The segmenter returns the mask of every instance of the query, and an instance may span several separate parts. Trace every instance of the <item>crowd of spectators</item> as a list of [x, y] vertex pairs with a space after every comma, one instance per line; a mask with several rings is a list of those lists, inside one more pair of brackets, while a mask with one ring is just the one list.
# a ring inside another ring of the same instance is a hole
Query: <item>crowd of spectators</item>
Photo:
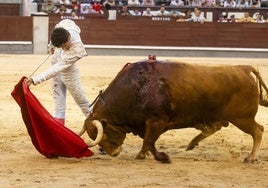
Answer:
[[[128, 15], [135, 16], [168, 16], [177, 17], [177, 22], [186, 21], [190, 21], [204, 23], [206, 19], [202, 12], [197, 8], [206, 7], [220, 7], [233, 8], [237, 7], [242, 8], [252, 7], [256, 8], [261, 7], [268, 7], [268, 0], [34, 0], [33, 2], [39, 3], [40, 10], [49, 13], [57, 13], [61, 15], [70, 15], [70, 17], [75, 19], [80, 17], [78, 15], [93, 14], [103, 14], [102, 6], [108, 9], [112, 6], [120, 6], [119, 14], [124, 16]], [[218, 22], [253, 22], [264, 23], [262, 14], [256, 15], [254, 19], [251, 17], [248, 18], [246, 17], [248, 13], [245, 13], [244, 18], [235, 18], [235, 15], [231, 15], [228, 19], [226, 15], [219, 15], [219, 19]], [[188, 10], [186, 12], [182, 12], [175, 10], [183, 7], [195, 7], [194, 11]], [[156, 10], [152, 10], [150, 9], [155, 6], [156, 6], [160, 9]], [[168, 11], [165, 7], [173, 7]], [[144, 6], [143, 10], [139, 9]]]
[[[177, 22], [197, 22], [202, 24], [206, 22], [207, 20], [203, 12], [200, 11], [198, 7], [193, 8], [193, 12], [191, 9], [187, 9], [184, 13], [176, 9], [171, 9], [171, 11], [167, 11], [166, 8], [165, 4], [162, 4], [159, 9], [160, 10], [154, 11], [152, 11], [151, 8], [147, 7], [144, 11], [140, 12], [139, 13], [139, 9], [134, 9], [136, 8], [131, 7], [131, 10], [128, 10], [129, 6], [124, 4], [119, 12], [120, 15], [124, 16], [128, 15], [137, 16], [165, 16], [177, 18], [176, 19]], [[266, 20], [265, 21], [262, 14], [258, 12], [251, 17], [249, 13], [250, 12], [245, 12], [244, 11], [243, 16], [236, 18], [233, 14], [228, 17], [227, 13], [221, 14], [219, 16], [218, 22], [235, 22], [246, 23], [244, 22], [251, 23], [268, 23], [268, 19]]]
[[238, 22], [243, 23], [265, 23], [267, 22], [268, 24], [268, 20], [264, 20], [263, 15], [259, 13], [255, 14], [254, 17], [256, 18], [251, 17], [249, 14], [249, 12], [244, 12], [244, 15], [242, 17], [238, 18], [235, 17], [235, 15], [230, 15], [230, 18], [228, 19], [227, 15], [225, 15], [221, 14], [219, 17], [218, 22], [230, 22], [234, 23]]

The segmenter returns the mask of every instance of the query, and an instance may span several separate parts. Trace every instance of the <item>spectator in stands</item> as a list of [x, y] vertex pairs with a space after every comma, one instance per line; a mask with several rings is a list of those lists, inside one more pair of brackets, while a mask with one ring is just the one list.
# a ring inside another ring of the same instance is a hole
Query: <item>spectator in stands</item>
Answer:
[[249, 0], [238, 0], [237, 3], [237, 7], [242, 8], [247, 8], [251, 5], [250, 4]]
[[214, 7], [214, 3], [213, 2], [215, 1], [211, 0], [202, 0], [201, 2], [201, 6], [204, 7]]
[[237, 6], [236, 1], [234, 0], [228, 0], [224, 1], [224, 7], [229, 8], [233, 8]]
[[193, 0], [192, 2], [192, 6], [195, 7], [201, 7], [203, 5], [201, 3], [203, 2], [200, 0]]
[[186, 18], [186, 13], [182, 13], [178, 15], [178, 20], [177, 18], [176, 22], [185, 22]]
[[158, 11], [154, 14], [157, 16], [169, 16], [170, 13], [167, 11], [166, 12], [165, 6], [161, 6], [159, 11]]
[[[94, 3], [90, 0], [92, 2], [90, 3], [91, 2], [84, 3], [80, 3], [80, 13], [85, 14], [83, 12], [87, 10], [85, 9], [89, 6], [93, 6], [90, 4]], [[84, 0], [84, 2], [85, 2], [85, 1]]]
[[257, 23], [265, 23], [265, 19], [264, 21], [262, 14], [258, 13], [260, 14], [257, 14], [257, 17], [255, 21]]
[[223, 3], [222, 0], [215, 0], [214, 8], [215, 7], [223, 7]]
[[133, 9], [135, 10], [131, 11], [131, 15], [134, 16], [142, 16], [142, 13], [138, 10], [140, 9]]
[[187, 19], [191, 18], [193, 13], [191, 9], [189, 9], [185, 11], [185, 15], [184, 18]]
[[94, 10], [90, 4], [86, 4], [86, 6], [83, 6], [82, 10], [81, 8], [81, 13], [84, 14], [100, 14]]
[[189, 9], [184, 12], [186, 13], [182, 13], [178, 16], [180, 17], [175, 21], [178, 22], [184, 22], [186, 20], [191, 19], [192, 15], [192, 11], [193, 10]]
[[103, 4], [103, 6], [110, 5], [111, 6], [115, 6], [115, 0], [106, 0]]
[[92, 0], [80, 0], [80, 3], [83, 4], [91, 4], [92, 2]]
[[229, 22], [234, 23], [238, 22], [238, 21], [235, 17], [235, 15], [231, 15], [230, 18]]
[[73, 10], [75, 10], [78, 14], [80, 11], [80, 2], [77, 0], [71, 0], [71, 5]]
[[155, 6], [155, 4], [154, 0], [143, 0], [141, 4], [143, 6]]
[[80, 13], [83, 14], [88, 14], [88, 11], [87, 10], [90, 5], [91, 7], [91, 4], [86, 3], [88, 4], [85, 3], [81, 3], [81, 5], [80, 9], [81, 9]]
[[183, 3], [184, 1], [184, 6], [187, 7], [191, 7], [192, 5], [192, 0], [184, 0]]
[[186, 22], [193, 21], [191, 22], [196, 22], [201, 24], [205, 23], [206, 19], [198, 8], [196, 8], [195, 7], [194, 12], [191, 17], [192, 18], [186, 19], [185, 20]]
[[71, 9], [67, 9], [66, 5], [65, 4], [61, 4], [59, 8], [55, 11], [55, 13], [59, 13], [61, 15], [71, 13], [72, 10]]
[[182, 14], [184, 18], [185, 14], [175, 9], [172, 9], [170, 13], [170, 16], [175, 17], [180, 17]]
[[60, 4], [70, 5], [72, 3], [68, 0], [60, 0], [59, 3]]
[[256, 22], [255, 21], [252, 17], [249, 16], [249, 12], [245, 12], [244, 15], [245, 16], [241, 18], [237, 21], [239, 22], [248, 23]]
[[184, 2], [181, 0], [171, 0], [170, 5], [168, 6], [177, 7], [182, 6], [180, 7], [184, 6]]
[[140, 4], [139, 0], [128, 0], [128, 6], [139, 6]]
[[71, 0], [71, 4], [79, 4], [81, 3], [77, 0]]
[[224, 23], [228, 22], [227, 15], [223, 15], [221, 14], [220, 13], [219, 18], [217, 22], [226, 22]]
[[41, 9], [43, 12], [50, 13], [54, 13], [57, 9], [57, 8], [52, 1], [53, 0], [47, 0], [46, 3], [43, 4]]
[[185, 18], [186, 14], [182, 12], [179, 14], [178, 14], [177, 18], [179, 18], [175, 21], [180, 22], [185, 20]]
[[115, 5], [124, 6], [122, 5], [127, 5], [127, 0], [115, 0]]
[[72, 10], [71, 13], [71, 19], [78, 19], [79, 18], [77, 12], [74, 10]]
[[150, 17], [153, 16], [153, 15], [150, 8], [145, 8], [147, 9], [143, 12], [142, 16], [146, 16]]
[[103, 14], [102, 10], [101, 9], [101, 5], [99, 1], [95, 0], [94, 0], [92, 5], [93, 11], [94, 9], [97, 13], [102, 14]]
[[76, 13], [80, 13], [80, 4], [75, 4], [73, 5], [72, 6], [72, 10], [76, 11]]
[[261, 7], [261, 3], [260, 0], [252, 0], [251, 7], [256, 8], [260, 8]]
[[156, 0], [156, 5], [159, 6], [166, 5], [164, 6], [169, 6], [170, 2], [170, 0]]
[[43, 0], [33, 0], [32, 3], [36, 3], [37, 5], [37, 12], [40, 12], [42, 9], [42, 4], [46, 2]]
[[261, 7], [268, 7], [268, 0], [260, 0], [261, 2]]
[[123, 5], [121, 10], [119, 12], [120, 15], [124, 16], [131, 15], [129, 11], [128, 10], [128, 6], [127, 5]]
[[33, 0], [30, 2], [40, 4], [45, 3], [45, 1], [43, 0]]

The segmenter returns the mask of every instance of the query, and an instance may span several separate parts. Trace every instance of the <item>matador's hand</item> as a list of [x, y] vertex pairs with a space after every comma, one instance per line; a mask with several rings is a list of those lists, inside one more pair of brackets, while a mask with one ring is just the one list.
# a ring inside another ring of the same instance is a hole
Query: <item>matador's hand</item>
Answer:
[[32, 83], [33, 85], [33, 80], [34, 79], [30, 78], [26, 80], [26, 85], [29, 87]]

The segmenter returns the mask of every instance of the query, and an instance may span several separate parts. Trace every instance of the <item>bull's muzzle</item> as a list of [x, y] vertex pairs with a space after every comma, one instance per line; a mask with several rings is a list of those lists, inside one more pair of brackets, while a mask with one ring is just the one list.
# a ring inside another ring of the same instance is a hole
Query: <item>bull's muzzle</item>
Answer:
[[[92, 147], [96, 145], [102, 140], [103, 134], [103, 127], [100, 121], [96, 120], [93, 120], [90, 126], [91, 126], [91, 125], [96, 127], [97, 129], [97, 135], [95, 140], [93, 140], [95, 141], [91, 140], [87, 143], [88, 147]], [[83, 135], [86, 130], [86, 126], [85, 123], [82, 129], [78, 135], [81, 136]]]
[[117, 147], [110, 155], [113, 157], [116, 157], [117, 156], [121, 153], [122, 149], [122, 147], [121, 146]]

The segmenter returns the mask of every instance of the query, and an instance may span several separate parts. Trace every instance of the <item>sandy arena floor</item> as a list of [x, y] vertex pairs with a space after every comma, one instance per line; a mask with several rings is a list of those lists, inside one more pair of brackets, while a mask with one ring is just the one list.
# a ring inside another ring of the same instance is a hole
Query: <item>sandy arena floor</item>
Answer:
[[[252, 143], [251, 137], [232, 125], [223, 129], [202, 142], [198, 147], [191, 151], [185, 151], [185, 145], [200, 132], [194, 129], [173, 130], [163, 134], [157, 142], [157, 148], [168, 153], [172, 159], [172, 164], [162, 164], [154, 160], [151, 154], [146, 160], [134, 160], [135, 156], [139, 151], [143, 140], [129, 133], [124, 143], [122, 153], [116, 158], [98, 154], [98, 147], [91, 148], [95, 153], [94, 157], [78, 159], [70, 158], [48, 159], [38, 153], [33, 146], [21, 117], [20, 109], [13, 99], [10, 94], [14, 86], [22, 76], [29, 76], [38, 65], [45, 59], [46, 55], [0, 55], [0, 153], [0, 188], [13, 187], [71, 187], [126, 187], [130, 188], [151, 187], [190, 187], [194, 188], [235, 187], [268, 187], [268, 108], [260, 107], [256, 119], [266, 128], [259, 156], [260, 162], [256, 164], [242, 164], [243, 159], [247, 156], [251, 149]], [[92, 101], [101, 89], [105, 89], [110, 82], [125, 63], [138, 61], [146, 57], [131, 57], [89, 56], [79, 61], [82, 79], [88, 98]], [[189, 63], [198, 63], [211, 65], [226, 64], [249, 64], [257, 67], [268, 85], [268, 59], [262, 59], [197, 58], [164, 58], [158, 57], [158, 59], [165, 59], [181, 61]], [[67, 115], [66, 126], [77, 133], [83, 124], [84, 117], [70, 96], [68, 94], [67, 105]], [[49, 81], [37, 86], [31, 86], [31, 90], [46, 108], [49, 112], [53, 113], [53, 104]], [[45, 70], [51, 65], [48, 61], [38, 72]], [[86, 133], [82, 138], [87, 139]]]

